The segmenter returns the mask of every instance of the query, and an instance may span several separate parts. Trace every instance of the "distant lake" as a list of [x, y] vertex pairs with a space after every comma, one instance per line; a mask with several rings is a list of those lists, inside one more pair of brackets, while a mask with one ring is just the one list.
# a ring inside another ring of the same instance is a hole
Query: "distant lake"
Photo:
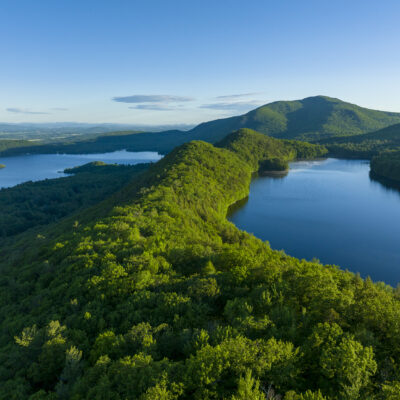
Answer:
[[107, 163], [130, 164], [134, 164], [152, 162], [158, 161], [162, 156], [155, 152], [128, 152], [123, 150], [108, 153], [88, 154], [43, 154], [27, 155], [11, 157], [0, 157], [0, 163], [5, 164], [6, 168], [0, 169], [0, 188], [9, 187], [28, 181], [33, 181], [42, 180], [48, 178], [56, 178], [66, 176], [62, 171], [65, 169], [85, 164], [94, 161], [102, 161]]
[[323, 161], [301, 162], [292, 163], [290, 173], [284, 177], [258, 177], [252, 181], [248, 201], [230, 214], [229, 219], [241, 229], [245, 230], [264, 240], [268, 240], [273, 249], [283, 249], [289, 255], [310, 260], [314, 257], [326, 264], [334, 264], [354, 272], [359, 272], [362, 277], [370, 276], [374, 281], [383, 281], [395, 287], [400, 280], [400, 191], [393, 189], [389, 189], [369, 177], [369, 161], [328, 159]]

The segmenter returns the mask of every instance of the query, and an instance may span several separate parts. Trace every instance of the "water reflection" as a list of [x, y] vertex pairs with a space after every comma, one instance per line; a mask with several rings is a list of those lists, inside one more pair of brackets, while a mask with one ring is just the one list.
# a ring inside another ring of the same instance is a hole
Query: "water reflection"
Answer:
[[293, 163], [289, 174], [284, 177], [259, 176], [252, 181], [249, 197], [234, 205], [230, 210], [228, 218], [240, 228], [252, 233], [263, 240], [268, 240], [272, 248], [283, 249], [290, 255], [311, 260], [316, 257], [326, 264], [335, 264], [355, 272], [359, 272], [363, 277], [370, 276], [375, 280], [382, 280], [394, 286], [400, 281], [400, 249], [398, 245], [400, 234], [400, 193], [399, 188], [370, 176], [368, 161], [328, 159], [323, 161], [301, 162]]
[[107, 163], [130, 164], [134, 164], [152, 162], [158, 161], [162, 156], [155, 152], [130, 152], [123, 150], [108, 153], [86, 154], [39, 154], [8, 157], [3, 157], [0, 162], [7, 166], [0, 170], [0, 188], [10, 187], [28, 181], [34, 181], [65, 176], [64, 169], [82, 165], [92, 161], [102, 161]]
[[369, 173], [369, 177], [372, 183], [376, 185], [378, 185], [383, 188], [390, 192], [394, 192], [399, 194], [400, 196], [400, 183], [379, 176], [370, 171]]

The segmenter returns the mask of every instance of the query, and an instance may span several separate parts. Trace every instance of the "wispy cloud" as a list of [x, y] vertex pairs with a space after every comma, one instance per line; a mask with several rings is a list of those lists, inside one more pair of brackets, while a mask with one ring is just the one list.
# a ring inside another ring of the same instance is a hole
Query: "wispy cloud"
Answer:
[[254, 92], [252, 93], [244, 93], [238, 94], [224, 95], [215, 97], [215, 99], [222, 100], [234, 100], [238, 99], [243, 98], [254, 96], [260, 94], [259, 92]]
[[166, 95], [132, 95], [130, 96], [119, 97], [115, 97], [111, 100], [118, 102], [127, 103], [174, 103], [194, 101], [194, 98], [182, 96]]
[[68, 108], [58, 107], [54, 107], [52, 108], [51, 109], [51, 110], [58, 111], [68, 111]]
[[248, 102], [220, 102], [200, 105], [199, 107], [205, 109], [221, 110], [230, 111], [243, 111], [250, 110], [261, 105], [262, 104], [258, 101], [252, 101]]
[[137, 105], [129, 107], [129, 109], [147, 110], [158, 111], [171, 111], [179, 109], [182, 109], [182, 107], [178, 106], [168, 106], [160, 104], [137, 104]]
[[11, 107], [13, 108], [7, 108], [6, 111], [13, 113], [25, 114], [29, 114], [42, 115], [51, 114], [48, 112], [36, 111], [32, 111], [29, 109], [17, 108]]

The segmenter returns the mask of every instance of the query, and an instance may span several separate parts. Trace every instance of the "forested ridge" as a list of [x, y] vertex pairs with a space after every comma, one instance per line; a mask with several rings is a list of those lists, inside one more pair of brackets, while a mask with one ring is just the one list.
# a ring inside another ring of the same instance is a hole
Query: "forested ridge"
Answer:
[[327, 146], [332, 153], [338, 156], [349, 158], [363, 158], [370, 159], [382, 152], [389, 150], [400, 149], [400, 124], [396, 124], [380, 130], [356, 136], [347, 136], [340, 138], [332, 138], [320, 141], [320, 144]]
[[388, 184], [392, 181], [396, 182], [400, 181], [400, 165], [399, 161], [400, 143], [400, 124], [396, 124], [377, 131], [355, 136], [347, 136], [340, 138], [337, 137], [319, 141], [319, 143], [325, 145], [332, 156], [346, 158], [359, 158], [371, 160], [371, 176], [377, 178], [382, 178], [389, 179]]
[[333, 266], [299, 260], [270, 249], [268, 244], [238, 229], [225, 219], [228, 207], [248, 194], [251, 176], [267, 160], [322, 156], [326, 150], [320, 146], [277, 140], [246, 130], [232, 135], [216, 147], [204, 142], [191, 142], [177, 148], [110, 198], [89, 209], [42, 230], [39, 235], [20, 235], [14, 246], [1, 247], [0, 310], [0, 399], [215, 399], [246, 400], [283, 398], [287, 400], [338, 399], [398, 399], [400, 395], [399, 357], [400, 353], [400, 293], [383, 283], [376, 284]]
[[33, 182], [26, 182], [13, 187], [0, 189], [0, 240], [25, 231], [29, 229], [54, 222], [81, 209], [86, 208], [100, 201], [114, 193], [134, 178], [136, 174], [143, 172], [148, 168], [149, 164], [140, 164], [132, 166], [120, 165], [104, 165], [104, 163], [93, 162], [83, 166], [67, 169], [66, 173], [74, 174], [72, 176]]
[[28, 140], [18, 139], [1, 139], [0, 137], [0, 153], [12, 148], [25, 147], [23, 148], [29, 147], [27, 148], [32, 147], [40, 144], [37, 142], [33, 142]]

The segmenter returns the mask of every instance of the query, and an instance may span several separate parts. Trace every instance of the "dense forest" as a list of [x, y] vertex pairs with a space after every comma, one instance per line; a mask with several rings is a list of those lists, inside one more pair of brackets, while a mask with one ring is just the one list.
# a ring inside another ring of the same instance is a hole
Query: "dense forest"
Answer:
[[28, 148], [35, 147], [41, 143], [39, 142], [35, 142], [27, 140], [7, 139], [0, 139], [0, 154], [4, 152], [6, 152], [6, 150], [20, 148]]
[[13, 245], [0, 247], [0, 382], [0, 399], [139, 399], [144, 400], [205, 399], [253, 400], [400, 399], [400, 293], [391, 287], [330, 266], [293, 258], [280, 251], [271, 250], [268, 244], [238, 229], [226, 220], [227, 207], [248, 195], [251, 176], [268, 160], [281, 159], [283, 164], [290, 159], [322, 156], [327, 151], [322, 146], [272, 139], [248, 130], [241, 130], [215, 146], [199, 141], [187, 143], [177, 148], [105, 201], [37, 232], [18, 235]]
[[400, 124], [396, 124], [380, 130], [356, 136], [348, 136], [340, 138], [332, 138], [318, 142], [324, 144], [330, 151], [334, 155], [346, 158], [363, 158], [370, 159], [375, 156], [384, 151], [391, 150], [400, 149]]
[[400, 150], [396, 151], [387, 151], [373, 157], [371, 161], [371, 173], [378, 177], [382, 177], [393, 181], [400, 182]]
[[388, 184], [400, 180], [400, 165], [399, 161], [400, 143], [400, 124], [396, 124], [377, 131], [355, 136], [347, 136], [340, 138], [337, 137], [319, 141], [319, 143], [325, 145], [332, 156], [346, 158], [359, 158], [371, 160], [371, 176], [374, 178], [383, 178], [391, 180], [385, 183]]
[[86, 165], [65, 170], [66, 173], [74, 174], [73, 176], [34, 182], [28, 182], [9, 188], [0, 189], [0, 239], [23, 232], [28, 229], [56, 221], [80, 209], [94, 204], [109, 196], [130, 181], [137, 174], [147, 169], [149, 164], [141, 164], [133, 166], [119, 165], [106, 165], [97, 161]]

